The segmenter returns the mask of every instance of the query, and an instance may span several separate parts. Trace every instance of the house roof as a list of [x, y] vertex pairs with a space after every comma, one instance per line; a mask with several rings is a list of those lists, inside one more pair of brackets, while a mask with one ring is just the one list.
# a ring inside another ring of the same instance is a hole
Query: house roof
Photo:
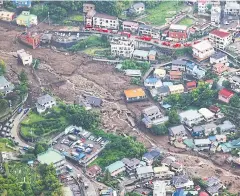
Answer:
[[167, 87], [172, 86], [173, 86], [173, 83], [171, 82], [163, 82], [163, 86], [169, 86]]
[[210, 84], [213, 84], [214, 80], [210, 79], [209, 79], [203, 82]]
[[236, 2], [229, 2], [231, 3], [226, 3], [225, 5], [225, 9], [240, 9], [240, 4], [239, 4]]
[[122, 161], [123, 163], [129, 167], [133, 167], [138, 165], [139, 163], [140, 165], [140, 160], [139, 160], [135, 158], [131, 159], [131, 160], [127, 158], [123, 158]]
[[138, 23], [130, 21], [123, 21], [123, 25], [130, 26], [138, 27], [140, 25]]
[[220, 59], [228, 55], [224, 54], [226, 53], [221, 52], [217, 52], [215, 53], [210, 57], [216, 59]]
[[177, 65], [186, 65], [187, 63], [188, 62], [181, 59], [175, 59], [177, 60], [173, 60], [172, 63], [172, 64]]
[[38, 98], [37, 101], [38, 104], [43, 105], [47, 103], [47, 102], [51, 102], [51, 101], [55, 102], [55, 99], [48, 94], [47, 94], [45, 95], [44, 95]]
[[210, 142], [209, 138], [205, 139], [194, 139], [194, 144], [197, 145], [206, 145], [211, 144], [211, 140]]
[[219, 112], [220, 110], [220, 108], [214, 105], [213, 105], [209, 107], [209, 110], [215, 113]]
[[212, 113], [209, 109], [205, 108], [202, 108], [197, 111], [204, 116], [206, 118], [210, 118], [214, 117], [214, 113]]
[[160, 94], [163, 93], [168, 93], [170, 91], [168, 86], [162, 86], [157, 89]]
[[101, 18], [113, 20], [117, 20], [118, 18], [115, 16], [113, 16], [101, 13], [96, 13], [93, 17]]
[[194, 148], [195, 145], [194, 144], [193, 139], [185, 139], [183, 142], [186, 146], [190, 148]]
[[186, 85], [188, 88], [192, 87], [196, 87], [197, 84], [196, 81], [190, 81], [192, 82], [187, 82]]
[[149, 30], [153, 29], [153, 27], [149, 25], [140, 24], [139, 27], [140, 28], [145, 29], [149, 29]]
[[182, 76], [182, 72], [180, 71], [170, 71], [169, 74], [171, 76]]
[[180, 175], [178, 176], [174, 176], [172, 180], [173, 185], [183, 184], [188, 182], [189, 180], [188, 176], [186, 175]]
[[190, 121], [195, 119], [198, 118], [202, 117], [202, 115], [201, 114], [196, 111], [198, 110], [189, 110], [182, 112], [178, 115], [183, 119], [187, 118], [185, 119], [189, 120], [190, 120]]
[[203, 192], [200, 192], [199, 196], [209, 196], [209, 194], [205, 192], [201, 191]]
[[90, 167], [86, 170], [89, 172], [96, 175], [98, 173], [102, 170], [101, 169], [98, 165], [94, 165]]
[[180, 125], [176, 126], [169, 128], [169, 130], [173, 135], [177, 135], [182, 133], [185, 134], [186, 134], [186, 130], [184, 126], [183, 125]]
[[150, 50], [149, 53], [149, 55], [154, 55], [155, 56], [157, 52], [154, 50]]
[[124, 93], [127, 98], [131, 98], [145, 96], [145, 92], [142, 88], [138, 88], [136, 89], [132, 89], [124, 90]]
[[173, 162], [171, 165], [171, 167], [179, 169], [180, 167], [181, 169], [183, 165], [182, 164], [182, 163], [177, 162]]
[[41, 164], [45, 164], [50, 165], [52, 163], [56, 163], [61, 161], [65, 159], [65, 155], [64, 157], [62, 154], [55, 150], [50, 148], [50, 149], [47, 150], [47, 151], [37, 155], [37, 159]]
[[102, 99], [94, 96], [86, 96], [86, 99], [88, 103], [94, 106], [99, 107], [100, 107], [102, 103]]
[[148, 51], [140, 50], [134, 50], [133, 55], [133, 56], [137, 55], [135, 56], [139, 56], [147, 58], [149, 53]]
[[228, 98], [234, 95], [234, 93], [233, 92], [228, 90], [224, 88], [219, 91], [219, 95], [223, 96]]
[[175, 24], [171, 24], [169, 28], [169, 30], [179, 30], [183, 31], [187, 30], [187, 26], [183, 25]]
[[156, 173], [157, 173], [169, 171], [169, 167], [163, 166], [159, 167], [154, 167], [153, 169], [155, 174]]
[[111, 173], [121, 168], [125, 167], [124, 163], [121, 161], [117, 161], [113, 163], [105, 168], [107, 170]]
[[212, 34], [218, 37], [223, 38], [228, 37], [230, 34], [231, 33], [221, 30], [216, 29], [210, 32], [210, 34]]
[[240, 83], [240, 77], [238, 76], [233, 76], [232, 79], [234, 81]]
[[166, 70], [162, 69], [155, 69], [154, 72], [154, 74], [159, 75], [165, 75], [166, 74]]
[[207, 186], [212, 186], [220, 182], [219, 178], [215, 177], [217, 176], [214, 176], [207, 178], [206, 182], [205, 180]]
[[201, 126], [194, 126], [193, 128], [193, 132], [200, 132], [204, 131], [204, 128]]
[[156, 83], [157, 81], [161, 81], [157, 78], [150, 77], [152, 78], [146, 78], [145, 81], [147, 83]]
[[142, 113], [146, 114], [146, 115], [154, 113], [160, 113], [160, 111], [158, 107], [154, 105], [149, 107], [148, 107], [144, 109], [143, 109]]
[[195, 63], [191, 62], [187, 62], [186, 64], [186, 68], [193, 70], [194, 67], [196, 66]]
[[26, 11], [22, 11], [22, 12], [17, 18], [17, 20], [29, 21], [33, 19], [34, 17], [36, 20], [37, 16], [35, 15], [29, 13], [31, 12]]
[[207, 40], [203, 40], [205, 41], [202, 41], [199, 43], [193, 45], [192, 47], [197, 50], [200, 51], [204, 51], [210, 49], [214, 48], [213, 47], [211, 43]]
[[145, 7], [145, 4], [141, 2], [137, 3], [135, 3], [131, 6], [135, 9], [142, 7]]
[[169, 156], [165, 158], [160, 162], [163, 164], [171, 165], [172, 163], [176, 161], [176, 158], [172, 156]]
[[173, 196], [184, 196], [184, 190], [182, 189], [178, 189], [176, 192], [175, 191]]
[[144, 166], [142, 167], [138, 167], [136, 170], [137, 174], [139, 175], [149, 173], [153, 173], [153, 171], [152, 166]]
[[233, 147], [240, 147], [240, 138], [237, 139], [232, 141], [231, 144]]

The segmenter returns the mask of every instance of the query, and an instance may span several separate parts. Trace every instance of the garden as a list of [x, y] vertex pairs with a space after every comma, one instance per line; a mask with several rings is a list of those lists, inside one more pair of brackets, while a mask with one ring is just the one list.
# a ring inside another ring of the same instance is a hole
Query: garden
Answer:
[[188, 27], [192, 26], [194, 23], [194, 19], [188, 18], [190, 17], [185, 17], [185, 18], [181, 20], [178, 24], [187, 26]]
[[166, 19], [169, 18], [173, 17], [175, 15], [184, 8], [184, 4], [182, 2], [174, 1], [162, 1], [159, 5], [154, 7], [155, 8], [149, 9], [147, 11], [147, 18], [146, 16], [143, 20], [144, 22], [148, 22], [153, 25], [163, 25], [167, 22]]
[[0, 138], [0, 152], [10, 152], [14, 150], [10, 147], [14, 147], [15, 145], [12, 140], [11, 140], [4, 138]]

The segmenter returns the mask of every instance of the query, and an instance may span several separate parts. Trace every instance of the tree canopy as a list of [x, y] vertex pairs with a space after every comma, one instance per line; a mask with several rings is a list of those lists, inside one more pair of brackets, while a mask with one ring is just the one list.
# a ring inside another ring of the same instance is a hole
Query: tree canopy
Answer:
[[0, 76], [4, 75], [6, 72], [6, 66], [5, 62], [1, 59], [0, 60]]

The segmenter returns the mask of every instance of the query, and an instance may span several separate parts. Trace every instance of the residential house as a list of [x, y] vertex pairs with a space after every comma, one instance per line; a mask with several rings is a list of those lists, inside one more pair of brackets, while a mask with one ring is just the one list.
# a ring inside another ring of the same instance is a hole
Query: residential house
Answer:
[[175, 85], [169, 86], [170, 94], [179, 94], [184, 92], [184, 86], [181, 84], [177, 84], [179, 85]]
[[229, 80], [231, 83], [231, 88], [235, 90], [236, 90], [240, 89], [240, 77], [238, 76], [234, 76], [229, 79]]
[[187, 175], [177, 175], [179, 176], [174, 176], [172, 180], [172, 183], [174, 187], [178, 189], [183, 188], [193, 188], [194, 184], [192, 180], [191, 181]]
[[19, 50], [18, 49], [17, 54], [18, 58], [22, 63], [24, 66], [29, 65], [29, 66], [31, 65], [33, 60], [32, 55], [28, 53], [23, 49]]
[[45, 94], [47, 95], [42, 96], [37, 99], [37, 101], [36, 105], [38, 113], [40, 113], [44, 112], [49, 108], [51, 108], [56, 105], [56, 101], [55, 98], [51, 97], [49, 94]]
[[153, 196], [166, 196], [166, 183], [163, 181], [154, 181], [153, 184]]
[[99, 191], [100, 196], [116, 196], [117, 194], [117, 192], [111, 188], [104, 188], [106, 189], [101, 189], [100, 193]]
[[91, 110], [92, 108], [90, 103], [85, 99], [81, 97], [78, 97], [77, 102], [77, 104], [81, 105], [80, 106], [85, 108], [85, 110]]
[[214, 71], [217, 75], [221, 75], [225, 72], [228, 71], [229, 68], [225, 65], [221, 63], [219, 63], [214, 65], [213, 66], [213, 73]]
[[159, 99], [157, 100], [162, 100], [164, 96], [165, 97], [168, 96], [170, 93], [169, 87], [167, 86], [162, 86], [160, 87], [155, 89], [151, 89], [150, 92], [152, 96], [152, 97], [156, 97]]
[[210, 79], [209, 80], [205, 80], [204, 83], [208, 85], [210, 89], [211, 89], [214, 82], [214, 80]]
[[207, 187], [206, 191], [212, 196], [216, 196], [220, 194], [218, 194], [219, 192], [219, 191], [223, 186], [220, 181], [219, 178], [218, 178], [214, 176], [213, 176], [209, 178], [208, 178], [205, 180], [203, 181], [205, 182]]
[[174, 172], [170, 171], [169, 167], [163, 166], [159, 167], [155, 167], [153, 168], [154, 172], [156, 178], [164, 178], [164, 179], [168, 178], [172, 178], [174, 176]]
[[178, 162], [174, 162], [172, 163], [170, 168], [172, 169], [170, 170], [176, 173], [179, 173], [183, 171], [183, 164]]
[[204, 40], [199, 43], [192, 45], [193, 57], [197, 59], [198, 61], [202, 61], [208, 58], [213, 54], [214, 54], [214, 49], [212, 45], [208, 40]]
[[154, 50], [150, 50], [148, 55], [149, 61], [155, 61], [156, 59], [157, 52]]
[[132, 159], [124, 158], [123, 157], [122, 161], [125, 165], [126, 171], [129, 173], [133, 173], [136, 169], [136, 168], [140, 166], [140, 160], [139, 160], [135, 158]]
[[224, 88], [220, 90], [218, 94], [218, 100], [223, 101], [221, 102], [229, 103], [230, 99], [234, 96], [234, 93], [233, 92], [228, 90]]
[[170, 127], [169, 130], [169, 134], [171, 137], [178, 138], [182, 138], [187, 136], [187, 133], [185, 127], [182, 125], [177, 125], [179, 126]]
[[197, 110], [189, 110], [182, 112], [178, 115], [180, 116], [180, 121], [190, 127], [195, 126], [193, 125], [197, 125], [204, 120], [203, 116], [199, 113], [198, 114]]
[[7, 21], [12, 21], [14, 18], [15, 13], [13, 12], [4, 11], [0, 11], [0, 20]]
[[228, 59], [226, 54], [222, 52], [217, 52], [213, 54], [210, 58], [210, 62], [211, 64], [215, 64], [219, 63], [226, 64], [228, 63]]
[[218, 126], [214, 123], [208, 123], [204, 125], [203, 124], [205, 136], [207, 136], [211, 134], [216, 134], [216, 129]]
[[85, 96], [86, 101], [92, 106], [96, 107], [100, 107], [102, 104], [102, 99], [98, 97], [92, 96]]
[[154, 76], [154, 77], [162, 79], [163, 78], [165, 78], [166, 74], [166, 70], [164, 69], [158, 68], [156, 69], [155, 69], [153, 74]]
[[226, 3], [225, 6], [224, 10], [224, 14], [228, 15], [232, 15], [237, 16], [240, 14], [240, 4], [236, 2], [231, 2], [233, 3]]
[[172, 156], [169, 156], [165, 158], [161, 161], [161, 164], [165, 167], [170, 167], [173, 162], [176, 162], [176, 158]]
[[154, 172], [152, 168], [152, 166], [145, 166], [143, 167], [138, 167], [136, 170], [137, 175], [140, 180], [143, 179], [152, 178], [154, 176]]
[[107, 170], [110, 172], [111, 176], [116, 176], [124, 171], [125, 171], [125, 164], [121, 161], [117, 161], [113, 163], [105, 168]]
[[94, 27], [93, 26], [93, 18], [96, 13], [96, 11], [95, 10], [92, 10], [88, 11], [84, 17], [85, 25], [85, 27], [90, 28]]
[[122, 36], [118, 37], [116, 36], [112, 38], [110, 42], [111, 50], [111, 54], [114, 56], [129, 58], [131, 58], [133, 54], [134, 50], [134, 41], [125, 37]]
[[213, 105], [209, 107], [209, 110], [215, 114], [219, 113], [220, 112], [220, 108], [215, 105]]
[[209, 139], [210, 138], [205, 138], [207, 139], [194, 139], [194, 143], [196, 148], [200, 150], [210, 150], [211, 142]]
[[226, 133], [236, 128], [236, 126], [232, 123], [229, 121], [227, 120], [223, 122], [224, 123], [217, 126], [220, 128], [220, 129], [222, 133]]
[[172, 64], [171, 70], [174, 71], [185, 71], [186, 69], [186, 64], [187, 62], [183, 60], [179, 59], [175, 60], [174, 61], [173, 59]]
[[188, 30], [187, 26], [183, 25], [175, 24], [171, 24], [169, 28], [169, 38], [173, 40], [174, 41], [182, 41], [187, 39], [188, 37], [188, 33], [187, 28]]
[[205, 75], [206, 71], [204, 69], [199, 67], [200, 68], [196, 67], [195, 67], [192, 73], [193, 75], [199, 79], [202, 79]]
[[145, 92], [142, 88], [138, 88], [136, 89], [132, 89], [124, 90], [124, 92], [126, 99], [127, 102], [131, 102], [145, 100], [147, 98]]
[[4, 76], [0, 76], [0, 92], [5, 96], [9, 93], [13, 92], [14, 86], [11, 82], [7, 81], [5, 77]]
[[92, 10], [95, 10], [95, 5], [93, 4], [87, 3], [83, 3], [83, 13], [86, 13]]
[[45, 164], [50, 165], [52, 164], [55, 168], [58, 174], [62, 172], [60, 171], [65, 168], [63, 167], [66, 167], [66, 160], [64, 155], [63, 155], [58, 151], [51, 148], [50, 148], [45, 152], [41, 153], [37, 155], [37, 161], [41, 164]]
[[86, 173], [90, 178], [94, 178], [101, 173], [102, 170], [101, 169], [98, 165], [92, 165], [94, 166], [89, 166], [91, 167], [87, 168]]
[[195, 81], [190, 81], [192, 82], [187, 82], [186, 85], [186, 90], [189, 91], [190, 91], [196, 88], [197, 86], [197, 82]]
[[123, 31], [129, 31], [134, 33], [138, 31], [139, 25], [138, 23], [130, 21], [123, 21], [122, 27], [123, 29]]
[[161, 80], [159, 78], [155, 78], [149, 77], [150, 78], [146, 78], [144, 81], [144, 86], [148, 88], [158, 88], [162, 86], [163, 86]]
[[206, 0], [198, 0], [198, 14], [205, 14], [207, 9], [208, 1]]
[[193, 62], [187, 61], [186, 64], [186, 72], [192, 74], [194, 69], [197, 69], [197, 65]]
[[139, 3], [134, 3], [131, 7], [130, 9], [132, 13], [135, 13], [137, 15], [143, 14], [145, 11], [145, 4], [141, 2], [137, 2]]
[[220, 24], [221, 20], [221, 7], [219, 6], [212, 6], [211, 11], [211, 22], [216, 24]]
[[148, 164], [146, 165], [150, 165], [154, 162], [153, 161], [157, 160], [160, 156], [161, 155], [159, 150], [155, 149], [154, 149], [150, 151], [145, 153], [142, 158], [142, 160], [146, 162]]
[[149, 26], [141, 24], [140, 26], [139, 24], [139, 31], [138, 29], [139, 35], [145, 35], [153, 37], [155, 39], [159, 39], [160, 37], [160, 35], [159, 30], [155, 29], [151, 26]]
[[22, 12], [16, 19], [16, 21], [17, 25], [29, 27], [33, 26], [38, 24], [37, 16], [29, 13], [31, 12], [29, 11], [22, 11]]
[[119, 28], [119, 21], [117, 17], [108, 15], [107, 14], [95, 13], [93, 17], [93, 27], [97, 27], [102, 28], [112, 29], [114, 30]]
[[148, 56], [149, 52], [148, 51], [140, 50], [134, 50], [133, 55], [132, 55], [134, 59], [141, 60], [148, 60]]
[[228, 32], [224, 30], [216, 29], [212, 31], [209, 34], [209, 40], [212, 44], [215, 47], [223, 50], [224, 49], [230, 44], [232, 40], [232, 36], [231, 33]]
[[181, 80], [182, 78], [182, 72], [180, 71], [171, 71], [169, 72], [170, 80]]
[[135, 77], [141, 77], [142, 75], [141, 70], [127, 69], [125, 70], [124, 71], [126, 76]]
[[192, 128], [192, 132], [191, 133], [193, 137], [200, 137], [204, 135], [204, 127], [202, 126], [195, 126]]
[[33, 1], [29, 0], [13, 0], [13, 4], [15, 4], [17, 8], [30, 8], [31, 6], [31, 2]]
[[206, 108], [202, 108], [199, 110], [198, 111], [204, 118], [206, 122], [209, 122], [214, 120], [215, 114], [210, 111], [210, 110]]

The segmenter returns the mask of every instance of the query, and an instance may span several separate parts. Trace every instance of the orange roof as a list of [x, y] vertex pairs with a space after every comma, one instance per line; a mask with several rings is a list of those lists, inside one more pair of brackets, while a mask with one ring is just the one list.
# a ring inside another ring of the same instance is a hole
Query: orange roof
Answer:
[[138, 88], [136, 89], [129, 89], [124, 91], [125, 96], [129, 98], [143, 96], [145, 96], [145, 92], [142, 88]]
[[172, 76], [182, 76], [182, 72], [178, 71], [171, 71], [168, 73]]

